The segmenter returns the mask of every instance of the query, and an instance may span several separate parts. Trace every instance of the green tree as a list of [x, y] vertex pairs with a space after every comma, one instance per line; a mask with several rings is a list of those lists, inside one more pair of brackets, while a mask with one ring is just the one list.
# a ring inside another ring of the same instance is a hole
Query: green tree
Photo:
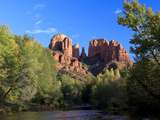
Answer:
[[121, 77], [118, 69], [117, 68], [114, 72], [111, 68], [111, 70], [106, 70], [102, 73], [97, 76], [97, 81], [95, 85], [93, 86], [92, 91], [92, 103], [97, 106], [103, 109], [106, 109], [112, 111], [118, 110], [126, 108], [126, 88], [125, 79], [121, 79], [123, 78]]
[[136, 59], [135, 63], [133, 66], [130, 71], [130, 74], [127, 81], [127, 89], [129, 101], [129, 106], [132, 107], [136, 108], [136, 111], [140, 110], [145, 112], [146, 111], [152, 113], [156, 112], [160, 110], [160, 105], [159, 103], [160, 99], [159, 88], [160, 90], [159, 84], [160, 86], [160, 74], [159, 76], [160, 70], [160, 38], [159, 40], [160, 32], [160, 13], [158, 12], [153, 12], [151, 8], [148, 8], [138, 2], [138, 0], [133, 0], [130, 2], [124, 2], [124, 10], [122, 14], [120, 14], [118, 20], [119, 24], [127, 27], [131, 29], [134, 33], [134, 34], [130, 42], [133, 46], [131, 48], [131, 52], [135, 53]]
[[14, 37], [9, 30], [9, 28], [5, 26], [0, 26], [0, 85], [1, 101], [4, 101], [8, 95], [12, 90], [16, 89], [17, 86], [18, 76], [20, 69], [20, 62], [18, 58], [19, 50], [18, 46], [14, 40]]
[[56, 73], [55, 63], [53, 59], [52, 54], [50, 50], [43, 47], [32, 38], [26, 35], [22, 36], [19, 36], [12, 34], [6, 26], [1, 26], [0, 29], [0, 93], [0, 97], [1, 101], [11, 102], [15, 104], [16, 103], [17, 104], [28, 101], [29, 102], [33, 99], [42, 98], [44, 103], [51, 99], [55, 101], [51, 103], [53, 103], [57, 104], [58, 100], [61, 96], [60, 87], [60, 82], [56, 80], [56, 76], [57, 72]]
[[58, 79], [61, 83], [61, 90], [63, 94], [64, 105], [67, 106], [69, 105], [80, 104], [82, 103], [82, 91], [85, 85], [82, 81], [78, 80], [75, 79], [66, 74], [60, 74], [58, 77]]
[[136, 59], [140, 60], [146, 58], [144, 59], [149, 59], [151, 58], [155, 60], [158, 65], [160, 65], [160, 24], [160, 12], [153, 12], [151, 8], [148, 8], [138, 2], [138, 0], [133, 0], [130, 2], [126, 1], [125, 3], [124, 1], [124, 11], [123, 13], [119, 15], [118, 22], [119, 24], [127, 27], [131, 29], [134, 33], [133, 37], [130, 41], [131, 44], [133, 44], [133, 47], [131, 47], [131, 51], [136, 55]]
[[132, 69], [130, 71], [130, 75], [127, 81], [127, 93], [129, 100], [128, 102], [130, 107], [136, 108], [135, 109], [136, 111], [134, 112], [138, 112], [141, 111], [153, 114], [153, 113], [157, 113], [160, 109], [160, 103], [159, 105], [160, 99], [160, 67], [153, 61], [147, 60], [143, 60], [134, 65]]
[[[58, 81], [56, 81], [56, 75], [57, 73], [55, 67], [55, 63], [53, 59], [51, 51], [48, 49], [44, 48], [38, 43], [33, 39], [27, 36], [27, 35], [23, 35], [18, 41], [18, 36], [16, 36], [18, 45], [20, 46], [21, 50], [21, 64], [22, 68], [21, 77], [21, 81], [28, 81], [28, 87], [27, 84], [21, 90], [22, 94], [21, 98], [24, 100], [29, 100], [33, 98], [33, 101], [35, 101], [38, 103], [44, 103], [42, 104], [49, 103], [47, 102], [51, 99], [53, 100], [54, 98], [50, 95], [55, 95], [55, 100], [56, 100], [58, 96], [57, 91], [61, 90], [60, 89], [60, 86]], [[39, 100], [38, 102], [38, 98], [40, 98]]]

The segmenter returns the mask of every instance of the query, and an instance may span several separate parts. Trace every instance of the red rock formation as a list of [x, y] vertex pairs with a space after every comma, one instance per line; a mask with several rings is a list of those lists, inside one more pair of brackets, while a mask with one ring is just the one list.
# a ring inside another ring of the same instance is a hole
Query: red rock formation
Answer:
[[130, 65], [131, 61], [129, 58], [129, 56], [125, 49], [121, 46], [121, 44], [114, 40], [113, 40], [109, 42], [103, 39], [95, 39], [97, 40], [92, 40], [89, 45], [88, 53], [88, 57], [93, 57], [97, 55], [99, 55], [101, 60], [104, 60], [106, 64], [112, 61], [115, 61], [129, 63]]
[[[54, 59], [58, 61], [57, 67], [59, 70], [63, 70], [68, 71], [72, 73], [77, 73], [83, 75], [85, 75], [89, 73], [90, 70], [95, 75], [99, 73], [105, 68], [109, 68], [115, 66], [115, 64], [118, 66], [122, 63], [124, 67], [132, 64], [132, 62], [129, 58], [129, 56], [125, 49], [121, 46], [121, 44], [114, 40], [110, 41], [111, 42], [104, 40], [106, 39], [97, 39], [90, 41], [88, 52], [88, 58], [83, 47], [81, 55], [79, 55], [79, 45], [72, 46], [72, 42], [71, 38], [70, 38], [65, 35], [61, 34], [56, 34], [58, 35], [53, 36], [49, 45], [49, 48], [53, 50], [53, 55]], [[88, 71], [86, 67], [84, 67], [80, 61], [81, 61], [90, 66], [89, 71]]]
[[55, 51], [53, 51], [53, 56], [56, 61], [58, 61], [57, 67], [59, 70], [63, 69], [63, 70], [76, 73], [84, 75], [88, 74], [87, 69], [88, 68], [83, 67], [81, 62], [79, 62], [79, 60], [77, 58], [64, 55], [63, 53]]
[[87, 57], [87, 56], [85, 52], [85, 48], [83, 46], [82, 51], [82, 52], [79, 58], [81, 62], [82, 61]]
[[98, 54], [102, 57], [104, 57], [106, 50], [109, 44], [108, 42], [103, 39], [97, 39], [99, 40], [94, 40], [90, 41], [88, 52], [88, 57], [92, 57], [98, 55]]
[[58, 35], [53, 36], [49, 45], [49, 48], [53, 50], [53, 56], [56, 61], [58, 61], [57, 68], [60, 70], [64, 69], [62, 70], [66, 71], [76, 73], [84, 75], [88, 74], [87, 67], [86, 69], [83, 65], [82, 67], [82, 63], [78, 60], [79, 56], [79, 45], [73, 46], [72, 48], [72, 43], [70, 38], [65, 35], [61, 34], [56, 34]]
[[59, 51], [66, 55], [67, 56], [73, 57], [72, 56], [72, 43], [71, 38], [70, 38], [67, 36], [62, 34], [58, 34], [54, 36], [53, 37], [51, 40], [50, 45], [49, 43], [49, 48], [55, 51]]

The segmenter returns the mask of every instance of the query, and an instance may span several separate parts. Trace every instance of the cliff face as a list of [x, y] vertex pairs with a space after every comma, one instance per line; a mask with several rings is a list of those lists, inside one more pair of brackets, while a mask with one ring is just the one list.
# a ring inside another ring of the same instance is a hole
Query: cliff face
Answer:
[[88, 74], [88, 72], [87, 68], [83, 66], [81, 62], [80, 62], [78, 58], [79, 58], [79, 45], [72, 46], [72, 40], [67, 36], [62, 34], [58, 34], [52, 37], [51, 42], [50, 41], [49, 47], [52, 51], [53, 49], [53, 56], [56, 61], [58, 61], [57, 67], [59, 71], [60, 70], [64, 72], [77, 73], [75, 74], [86, 75]]
[[50, 45], [49, 43], [49, 48], [55, 51], [61, 51], [65, 56], [69, 56], [72, 57], [72, 43], [71, 38], [70, 38], [63, 34], [58, 34], [54, 36], [53, 37], [51, 40]]
[[128, 53], [126, 51], [122, 46], [121, 44], [114, 40], [108, 41], [104, 39], [97, 39], [90, 41], [89, 45], [88, 54], [88, 58], [84, 60], [85, 63], [89, 65], [90, 65], [89, 70], [90, 71], [94, 74], [96, 75], [102, 71], [104, 70], [102, 69], [109, 68], [109, 69], [111, 68], [115, 69], [118, 68], [120, 69], [129, 67], [133, 64], [129, 57]]
[[82, 61], [87, 57], [86, 53], [85, 52], [85, 48], [83, 46], [81, 54], [79, 57], [79, 60]]
[[89, 45], [88, 53], [88, 57], [94, 57], [98, 55], [99, 55], [101, 60], [103, 60], [106, 64], [112, 61], [123, 62], [130, 64], [131, 60], [130, 61], [129, 56], [125, 49], [123, 48], [121, 44], [114, 40], [110, 41], [109, 41], [102, 39], [95, 39], [97, 40], [92, 40]]
[[[129, 58], [129, 56], [125, 49], [123, 48], [121, 44], [114, 40], [110, 41], [108, 41], [104, 39], [97, 39], [90, 41], [88, 51], [88, 56], [86, 55], [85, 50], [83, 47], [82, 50], [81, 55], [79, 51], [80, 47], [78, 44], [72, 46], [72, 39], [67, 36], [62, 34], [58, 34], [52, 37], [49, 47], [52, 51], [53, 49], [53, 55], [54, 59], [58, 61], [57, 68], [60, 70], [62, 70], [70, 72], [77, 73], [81, 75], [86, 75], [90, 72], [91, 72], [96, 75], [97, 74], [101, 72], [104, 68], [113, 68], [120, 67], [121, 65], [122, 68], [127, 67], [132, 65], [132, 61]], [[83, 66], [82, 62], [88, 65], [89, 67], [89, 69]]]

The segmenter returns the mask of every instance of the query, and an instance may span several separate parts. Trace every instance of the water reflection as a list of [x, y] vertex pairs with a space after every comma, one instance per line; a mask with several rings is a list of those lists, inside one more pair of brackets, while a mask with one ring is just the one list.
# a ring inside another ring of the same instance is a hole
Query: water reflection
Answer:
[[[132, 120], [130, 119], [129, 118], [125, 116], [121, 116], [105, 115], [100, 112], [101, 111], [91, 110], [76, 110], [72, 111], [63, 111], [47, 112], [24, 112], [16, 113], [8, 115], [0, 115], [0, 120]], [[131, 119], [134, 120], [140, 120], [138, 119]], [[142, 118], [141, 120], [143, 120]]]
[[65, 111], [49, 112], [24, 112], [16, 113], [8, 115], [0, 115], [0, 120], [100, 120], [102, 114], [98, 111], [90, 110], [88, 111], [80, 110], [78, 111]]

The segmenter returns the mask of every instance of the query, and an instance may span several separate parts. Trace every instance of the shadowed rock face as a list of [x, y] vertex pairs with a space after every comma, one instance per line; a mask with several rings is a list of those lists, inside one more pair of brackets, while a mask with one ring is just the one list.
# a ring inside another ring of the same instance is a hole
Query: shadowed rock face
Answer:
[[67, 36], [62, 34], [58, 34], [52, 37], [51, 42], [50, 41], [49, 47], [52, 51], [53, 49], [53, 56], [56, 61], [58, 61], [57, 67], [60, 71], [61, 70], [69, 72], [76, 73], [82, 75], [87, 75], [88, 73], [88, 72], [87, 68], [83, 66], [81, 62], [80, 62], [78, 58], [79, 58], [79, 45], [72, 46], [72, 40]]
[[70, 38], [67, 36], [63, 34], [58, 34], [54, 36], [53, 36], [49, 45], [49, 48], [55, 51], [59, 51], [63, 53], [65, 56], [69, 56], [72, 57], [72, 43], [71, 38]]
[[[86, 55], [85, 50], [83, 47], [81, 55], [79, 52], [80, 46], [77, 44], [73, 46], [72, 45], [72, 39], [67, 36], [63, 34], [58, 34], [54, 36], [53, 36], [49, 45], [49, 48], [53, 50], [53, 55], [54, 59], [58, 61], [57, 67], [59, 70], [63, 70], [72, 72], [84, 75], [88, 74], [90, 72], [96, 75], [101, 72], [104, 68], [112, 68], [120, 67], [120, 66], [124, 68], [132, 65], [132, 61], [129, 58], [129, 56], [125, 49], [123, 48], [121, 44], [114, 40], [110, 41], [108, 41], [104, 39], [97, 39], [90, 41], [88, 51], [88, 56]], [[89, 69], [83, 66], [82, 62], [88, 65], [89, 65]]]
[[83, 46], [82, 51], [82, 52], [79, 58], [80, 61], [83, 61], [87, 56], [85, 52], [85, 48]]

